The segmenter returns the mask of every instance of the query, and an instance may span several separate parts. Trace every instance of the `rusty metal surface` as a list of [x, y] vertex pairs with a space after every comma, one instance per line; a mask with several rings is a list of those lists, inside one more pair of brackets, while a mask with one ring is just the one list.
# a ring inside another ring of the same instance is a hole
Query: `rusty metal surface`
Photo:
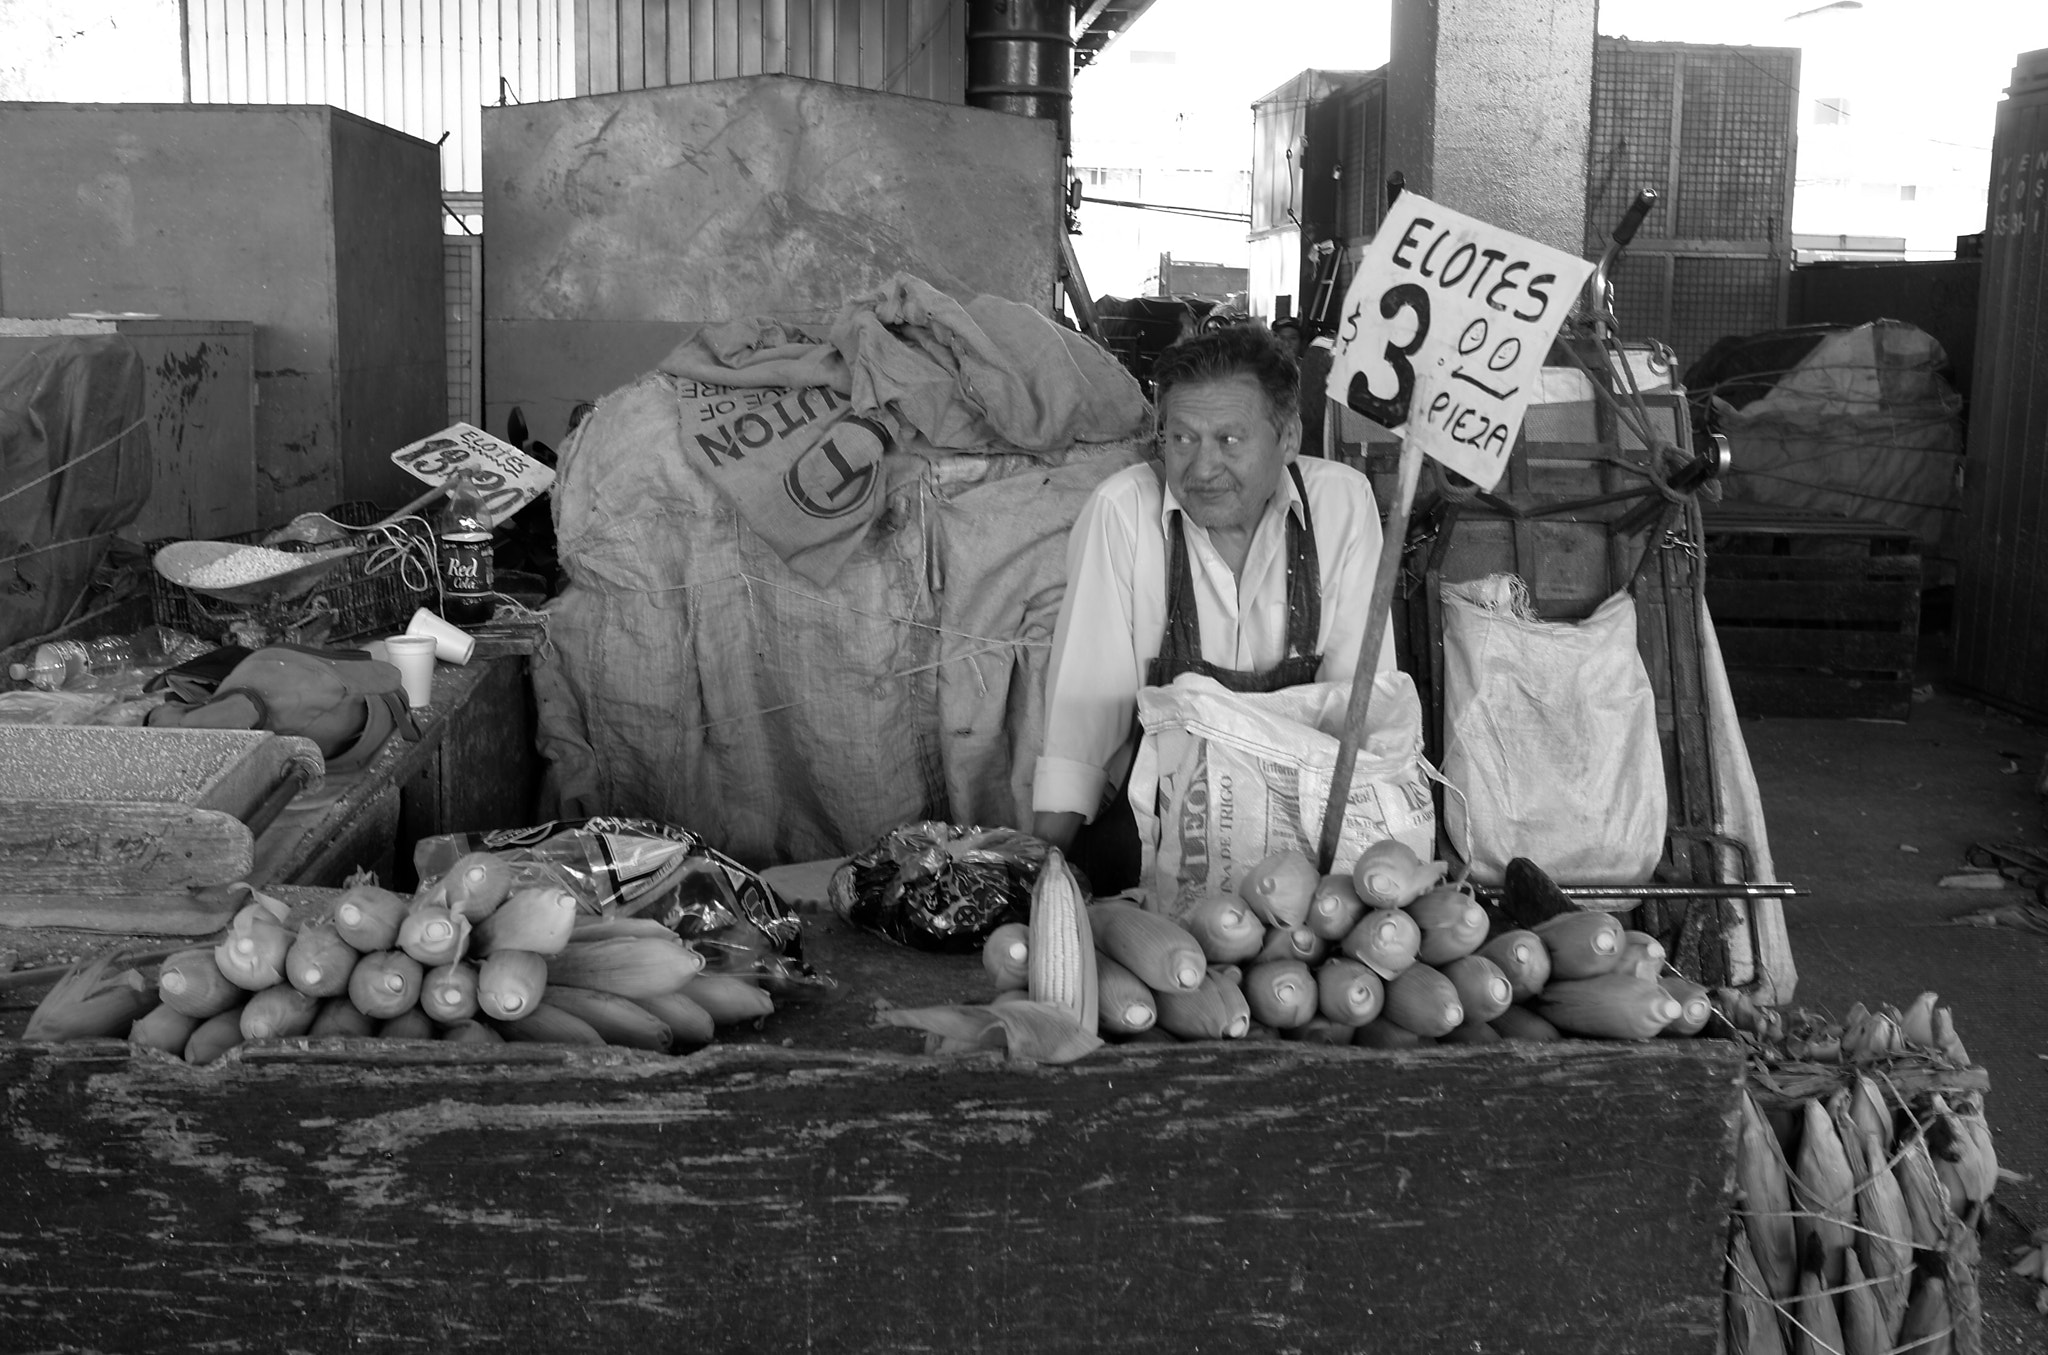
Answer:
[[1056, 282], [1059, 172], [1054, 130], [1040, 121], [780, 76], [765, 76], [485, 110], [485, 320], [702, 321], [761, 315], [824, 320], [846, 301], [904, 270], [959, 296], [988, 293], [1050, 309]]

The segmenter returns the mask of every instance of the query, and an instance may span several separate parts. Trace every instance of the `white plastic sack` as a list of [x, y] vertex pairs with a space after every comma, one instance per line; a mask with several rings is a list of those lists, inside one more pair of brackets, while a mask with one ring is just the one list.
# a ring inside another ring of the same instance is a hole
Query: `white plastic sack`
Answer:
[[[1141, 880], [1148, 907], [1180, 920], [1204, 897], [1235, 893], [1242, 876], [1272, 852], [1294, 849], [1315, 857], [1350, 693], [1349, 683], [1314, 683], [1269, 694], [1235, 694], [1208, 677], [1184, 673], [1171, 686], [1140, 688], [1137, 707], [1143, 734], [1134, 762], [1129, 790], [1143, 851]], [[1435, 813], [1422, 748], [1420, 700], [1407, 673], [1378, 673], [1368, 715], [1369, 730], [1357, 754], [1334, 867], [1347, 872], [1366, 846], [1393, 836], [1427, 859], [1435, 855]]]
[[1445, 778], [1456, 793], [1446, 797], [1449, 842], [1466, 856], [1477, 883], [1499, 885], [1509, 859], [1526, 856], [1559, 882], [1572, 885], [1634, 884], [1649, 880], [1663, 853], [1667, 829], [1667, 796], [1653, 689], [1639, 653], [1634, 602], [1625, 592], [1609, 598], [1582, 623], [1548, 622], [1530, 615], [1520, 581], [1508, 575], [1444, 589]]

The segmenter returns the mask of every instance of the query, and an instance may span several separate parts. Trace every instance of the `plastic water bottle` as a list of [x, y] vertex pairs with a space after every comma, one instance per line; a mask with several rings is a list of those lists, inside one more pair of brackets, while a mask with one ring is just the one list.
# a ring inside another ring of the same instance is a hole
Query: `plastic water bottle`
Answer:
[[28, 662], [9, 665], [9, 674], [15, 681], [26, 681], [38, 689], [51, 691], [84, 686], [93, 677], [174, 666], [207, 650], [205, 643], [175, 630], [152, 626], [133, 635], [47, 642], [39, 645]]

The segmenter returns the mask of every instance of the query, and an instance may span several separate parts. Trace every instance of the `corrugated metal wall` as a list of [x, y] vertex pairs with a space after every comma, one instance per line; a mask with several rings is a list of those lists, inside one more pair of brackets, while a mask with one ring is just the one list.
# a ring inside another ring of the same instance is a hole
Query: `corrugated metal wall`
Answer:
[[448, 134], [442, 153], [443, 188], [448, 193], [480, 193], [482, 185], [480, 107], [507, 98], [521, 103], [565, 97], [574, 92], [575, 14], [588, 0], [187, 0], [187, 59], [193, 103], [330, 104], [433, 142]]
[[967, 0], [575, 0], [576, 94], [594, 94], [768, 73], [780, 73], [957, 104], [965, 103]]

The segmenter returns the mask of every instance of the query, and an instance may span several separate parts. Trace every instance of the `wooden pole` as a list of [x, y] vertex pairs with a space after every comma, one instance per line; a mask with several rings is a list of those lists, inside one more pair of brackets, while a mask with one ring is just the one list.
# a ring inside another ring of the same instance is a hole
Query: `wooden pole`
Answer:
[[1345, 719], [1325, 809], [1318, 855], [1318, 870], [1327, 875], [1333, 868], [1359, 744], [1365, 733], [1377, 661], [1390, 616], [1394, 586], [1400, 572], [1409, 519], [1420, 476], [1423, 454], [1418, 443], [1403, 437], [1396, 492], [1385, 526], [1381, 554], [1375, 578]]

